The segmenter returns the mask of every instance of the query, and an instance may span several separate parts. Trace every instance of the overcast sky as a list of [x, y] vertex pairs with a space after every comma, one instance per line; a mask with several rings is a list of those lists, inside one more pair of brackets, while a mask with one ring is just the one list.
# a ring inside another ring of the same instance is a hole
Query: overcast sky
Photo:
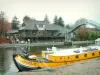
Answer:
[[57, 17], [61, 16], [67, 25], [67, 23], [73, 23], [77, 20], [81, 18], [86, 18], [90, 20], [93, 20], [100, 23], [100, 0], [0, 0], [0, 11], [4, 11], [5, 12], [7, 17], [10, 22], [14, 16], [15, 14], [19, 19], [22, 23], [22, 18], [26, 15], [27, 15], [34, 18], [35, 16], [35, 19], [39, 20], [43, 20], [45, 15], [47, 14], [49, 19], [51, 22], [52, 24], [52, 21], [55, 15], [59, 16]]

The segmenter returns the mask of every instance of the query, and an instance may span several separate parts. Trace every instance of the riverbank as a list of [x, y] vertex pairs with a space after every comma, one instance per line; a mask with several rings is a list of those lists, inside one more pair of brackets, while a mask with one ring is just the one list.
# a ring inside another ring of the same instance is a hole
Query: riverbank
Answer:
[[42, 72], [44, 71], [40, 72], [24, 72], [10, 73], [5, 75], [100, 75], [100, 56], [99, 58], [89, 59], [89, 60], [77, 62], [70, 65], [66, 65], [59, 67], [51, 68], [54, 70], [49, 72], [48, 71]]
[[50, 42], [46, 41], [48, 42], [44, 42], [32, 43], [22, 43], [24, 44], [18, 43], [19, 44], [15, 43], [12, 44], [8, 43], [4, 43], [0, 44], [0, 48], [4, 47], [2, 48], [9, 47], [17, 47], [22, 46], [20, 47], [25, 46], [43, 46], [56, 45], [73, 45], [86, 44], [93, 44], [95, 42], [93, 41], [72, 41], [71, 43], [57, 42], [51, 42], [53, 41]]
[[5, 43], [9, 43], [9, 40], [4, 37], [0, 37], [0, 44]]

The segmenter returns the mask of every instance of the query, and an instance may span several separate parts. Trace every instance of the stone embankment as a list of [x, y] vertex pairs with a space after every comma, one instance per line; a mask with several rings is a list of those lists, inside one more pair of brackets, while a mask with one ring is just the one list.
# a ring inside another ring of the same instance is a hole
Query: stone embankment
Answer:
[[94, 42], [95, 41], [90, 41], [86, 40], [88, 41], [72, 41], [72, 45], [77, 44], [93, 44]]
[[42, 42], [38, 43], [32, 43], [20, 44], [14, 44], [16, 43], [11, 44], [7, 44], [3, 43], [5, 44], [0, 44], [0, 47], [4, 47], [2, 48], [7, 47], [12, 47], [25, 46], [44, 46], [53, 45], [51, 46], [56, 45], [64, 45], [64, 42]]

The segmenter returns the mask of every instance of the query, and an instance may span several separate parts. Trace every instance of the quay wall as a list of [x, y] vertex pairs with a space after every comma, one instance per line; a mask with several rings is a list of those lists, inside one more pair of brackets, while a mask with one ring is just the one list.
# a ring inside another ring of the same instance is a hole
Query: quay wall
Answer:
[[94, 44], [96, 42], [92, 41], [72, 41], [72, 45], [77, 44]]
[[0, 47], [17, 47], [22, 46], [20, 47], [25, 46], [44, 46], [53, 45], [51, 46], [56, 45], [64, 45], [64, 42], [44, 42], [40, 43], [31, 43], [23, 44], [25, 43], [21, 44], [20, 43], [18, 44], [14, 44], [16, 43], [10, 44], [0, 44]]

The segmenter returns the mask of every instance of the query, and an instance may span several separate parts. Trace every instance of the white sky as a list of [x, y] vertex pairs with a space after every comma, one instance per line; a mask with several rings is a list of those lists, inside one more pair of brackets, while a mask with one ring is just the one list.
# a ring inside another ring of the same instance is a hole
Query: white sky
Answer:
[[81, 18], [86, 18], [90, 20], [93, 20], [100, 23], [100, 0], [0, 0], [0, 11], [4, 11], [5, 12], [7, 17], [10, 22], [14, 16], [15, 14], [18, 17], [21, 22], [22, 22], [22, 18], [26, 15], [27, 15], [34, 18], [35, 16], [35, 19], [39, 20], [43, 20], [45, 15], [47, 14], [50, 21], [52, 23], [54, 17], [56, 14], [59, 18], [60, 15], [63, 19], [65, 23], [66, 24], [70, 23], [74, 23], [77, 20]]

